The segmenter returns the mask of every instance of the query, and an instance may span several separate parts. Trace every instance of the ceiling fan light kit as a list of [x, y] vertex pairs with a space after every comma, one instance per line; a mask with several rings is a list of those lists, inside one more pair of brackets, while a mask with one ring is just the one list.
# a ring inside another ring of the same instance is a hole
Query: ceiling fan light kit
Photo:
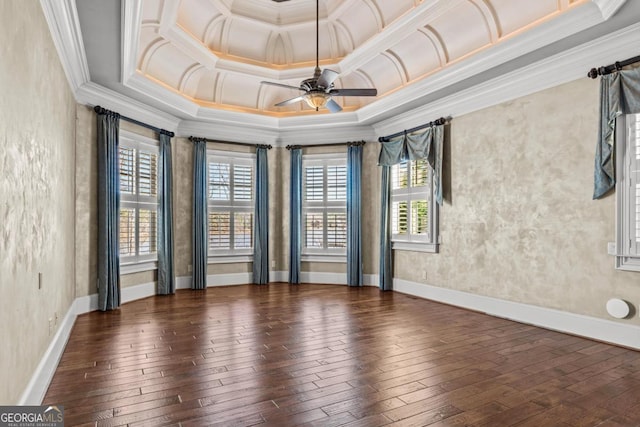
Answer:
[[326, 108], [332, 113], [341, 112], [342, 108], [336, 101], [332, 99], [332, 95], [347, 96], [377, 96], [377, 90], [373, 88], [347, 89], [338, 89], [334, 88], [334, 82], [339, 74], [335, 71], [328, 69], [321, 70], [319, 66], [319, 0], [316, 0], [316, 65], [313, 77], [302, 81], [299, 87], [278, 83], [266, 81], [260, 82], [263, 84], [288, 88], [302, 91], [306, 94], [275, 104], [278, 107], [289, 105], [301, 101], [305, 101], [309, 106], [317, 111], [321, 108]]

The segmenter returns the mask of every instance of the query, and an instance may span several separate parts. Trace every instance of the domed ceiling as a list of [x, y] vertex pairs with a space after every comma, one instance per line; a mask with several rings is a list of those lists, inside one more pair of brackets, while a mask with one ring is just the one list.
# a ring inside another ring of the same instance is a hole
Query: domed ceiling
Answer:
[[[281, 107], [273, 106], [278, 102], [301, 95], [296, 90], [262, 84], [264, 80], [295, 86], [313, 75], [316, 51], [316, 0], [294, 0], [278, 2], [267, 0], [143, 0], [130, 22], [134, 43], [130, 49], [136, 74], [202, 107], [280, 117], [317, 113], [303, 102]], [[566, 14], [576, 7], [590, 2], [583, 0], [453, 0], [446, 1], [420, 0], [319, 0], [319, 51], [320, 67], [333, 69], [340, 74], [335, 83], [336, 88], [378, 88], [378, 97], [337, 97], [336, 101], [347, 111], [354, 111], [470, 58], [489, 51], [517, 36]]]

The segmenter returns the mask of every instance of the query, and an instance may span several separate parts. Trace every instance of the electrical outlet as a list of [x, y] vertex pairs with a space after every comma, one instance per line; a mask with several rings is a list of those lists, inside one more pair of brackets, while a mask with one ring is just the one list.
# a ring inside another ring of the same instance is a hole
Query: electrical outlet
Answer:
[[276, 268], [276, 262], [277, 261], [273, 260], [271, 262], [271, 268], [274, 269]]
[[49, 328], [48, 333], [49, 337], [52, 333], [53, 327], [53, 318], [50, 317], [48, 320]]
[[58, 315], [56, 311], [54, 314], [54, 326], [58, 327], [57, 326], [58, 320]]
[[42, 274], [40, 271], [38, 274], [38, 289], [41, 290], [42, 288]]
[[427, 271], [425, 271], [427, 270], [423, 271], [423, 279], [426, 280], [427, 280]]
[[192, 272], [192, 264], [189, 264], [188, 267], [188, 272]]

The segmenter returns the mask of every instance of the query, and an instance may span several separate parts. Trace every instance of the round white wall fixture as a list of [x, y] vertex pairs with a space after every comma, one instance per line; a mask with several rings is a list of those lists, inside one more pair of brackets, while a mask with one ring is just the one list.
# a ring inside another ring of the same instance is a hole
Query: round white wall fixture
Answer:
[[628, 316], [630, 312], [630, 308], [629, 304], [625, 301], [617, 298], [613, 298], [608, 301], [606, 305], [607, 311], [611, 316], [615, 318], [622, 319]]

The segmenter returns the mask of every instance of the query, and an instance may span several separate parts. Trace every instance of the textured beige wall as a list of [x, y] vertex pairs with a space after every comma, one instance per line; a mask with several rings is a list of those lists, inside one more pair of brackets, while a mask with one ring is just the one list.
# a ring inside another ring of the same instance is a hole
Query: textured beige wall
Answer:
[[76, 147], [75, 170], [76, 183], [75, 190], [76, 213], [75, 230], [76, 258], [76, 276], [75, 280], [76, 292], [76, 297], [81, 297], [97, 293], [97, 238], [98, 234], [97, 211], [98, 206], [97, 195], [98, 176], [97, 171], [97, 122], [95, 113], [91, 108], [79, 105], [77, 109], [76, 126]]
[[174, 260], [176, 276], [179, 277], [189, 276], [192, 274], [188, 270], [191, 260], [192, 207], [193, 176], [193, 153], [192, 144], [187, 138], [174, 138], [172, 142], [173, 191], [174, 215]]
[[[615, 196], [599, 201], [591, 201], [594, 149], [598, 126], [598, 83], [585, 78], [574, 82], [454, 119], [451, 124], [450, 169], [451, 192], [447, 195], [448, 201], [441, 211], [440, 229], [442, 240], [440, 255], [396, 251], [395, 277], [417, 282], [587, 315], [609, 319], [604, 304], [610, 297], [619, 297], [640, 304], [639, 274], [614, 270], [614, 259], [607, 255], [607, 242], [614, 240]], [[624, 321], [639, 324], [639, 318]]]
[[[39, 2], [1, 1], [0, 9], [0, 93], [0, 326], [0, 405], [17, 403], [46, 349], [74, 299], [74, 174], [75, 102], [69, 88], [41, 9]], [[42, 289], [38, 289], [38, 273], [42, 273]]]

